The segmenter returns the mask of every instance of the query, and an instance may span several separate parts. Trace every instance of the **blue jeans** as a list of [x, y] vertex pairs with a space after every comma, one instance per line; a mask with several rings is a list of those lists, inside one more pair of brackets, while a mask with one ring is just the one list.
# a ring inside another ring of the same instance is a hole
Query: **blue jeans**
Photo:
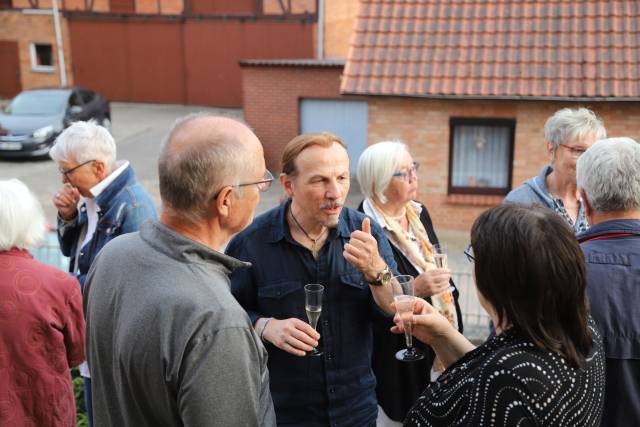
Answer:
[[91, 379], [87, 377], [83, 377], [84, 383], [84, 395], [85, 409], [88, 417], [89, 425], [91, 427], [93, 426], [92, 407], [91, 381]]

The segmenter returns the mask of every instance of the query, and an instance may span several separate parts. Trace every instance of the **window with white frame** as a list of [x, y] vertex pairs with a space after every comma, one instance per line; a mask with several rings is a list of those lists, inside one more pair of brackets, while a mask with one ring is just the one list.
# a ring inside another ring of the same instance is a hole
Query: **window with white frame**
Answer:
[[33, 71], [44, 72], [54, 72], [55, 70], [53, 58], [53, 48], [52, 44], [48, 43], [31, 43], [31, 63]]
[[450, 194], [474, 194], [503, 195], [507, 194], [511, 186], [511, 181], [515, 125], [515, 120], [505, 119], [486, 119], [452, 118], [450, 122], [450, 160], [448, 189]]

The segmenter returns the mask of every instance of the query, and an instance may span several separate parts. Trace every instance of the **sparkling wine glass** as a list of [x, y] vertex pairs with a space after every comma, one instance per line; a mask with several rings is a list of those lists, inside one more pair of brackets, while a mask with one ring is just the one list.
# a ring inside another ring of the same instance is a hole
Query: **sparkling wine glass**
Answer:
[[445, 244], [433, 244], [433, 255], [435, 263], [437, 268], [444, 268], [444, 269], [448, 268], [446, 248]]
[[[313, 328], [317, 330], [317, 324], [322, 312], [322, 301], [324, 286], [319, 284], [308, 284], [304, 286], [305, 294], [305, 308], [309, 323]], [[306, 354], [309, 356], [320, 356], [324, 353], [317, 350], [317, 348], [314, 348]]]
[[399, 351], [395, 354], [397, 360], [405, 362], [412, 362], [420, 360], [424, 358], [423, 352], [413, 347], [412, 334], [412, 319], [415, 303], [415, 299], [413, 285], [413, 277], [409, 275], [402, 275], [393, 277], [391, 281], [391, 286], [397, 313], [402, 321], [404, 329], [405, 339], [407, 348]]

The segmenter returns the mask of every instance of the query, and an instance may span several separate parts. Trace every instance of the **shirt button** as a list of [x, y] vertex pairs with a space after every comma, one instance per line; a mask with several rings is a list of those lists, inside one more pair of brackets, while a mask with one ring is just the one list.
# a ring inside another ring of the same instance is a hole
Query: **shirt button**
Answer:
[[323, 320], [323, 322], [322, 322], [324, 326], [328, 326], [329, 321], [327, 320]]
[[328, 353], [327, 356], [327, 360], [331, 360], [333, 359], [333, 355], [332, 353]]
[[335, 392], [335, 388], [331, 387], [329, 390], [329, 393], [334, 394]]
[[83, 256], [84, 254], [84, 252], [80, 252], [80, 256]]

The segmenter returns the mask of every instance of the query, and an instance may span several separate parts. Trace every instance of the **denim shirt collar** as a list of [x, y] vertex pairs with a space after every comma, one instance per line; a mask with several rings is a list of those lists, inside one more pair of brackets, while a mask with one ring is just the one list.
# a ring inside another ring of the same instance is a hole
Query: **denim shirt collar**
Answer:
[[[289, 198], [277, 207], [276, 216], [276, 221], [272, 224], [271, 235], [268, 241], [274, 243], [280, 241], [286, 238], [292, 239], [291, 235], [286, 217], [292, 199]], [[328, 238], [331, 240], [332, 236], [349, 238], [351, 234], [344, 218], [344, 207], [340, 214], [338, 223], [335, 229], [335, 233], [330, 231]]]
[[640, 220], [634, 219], [621, 219], [615, 220], [605, 221], [592, 226], [586, 231], [577, 235], [577, 238], [580, 240], [592, 238], [608, 234], [629, 234], [640, 235]]
[[95, 200], [96, 205], [100, 208], [101, 211], [106, 211], [114, 198], [124, 188], [135, 183], [136, 182], [135, 175], [131, 166], [129, 165], [120, 175], [103, 190]]

